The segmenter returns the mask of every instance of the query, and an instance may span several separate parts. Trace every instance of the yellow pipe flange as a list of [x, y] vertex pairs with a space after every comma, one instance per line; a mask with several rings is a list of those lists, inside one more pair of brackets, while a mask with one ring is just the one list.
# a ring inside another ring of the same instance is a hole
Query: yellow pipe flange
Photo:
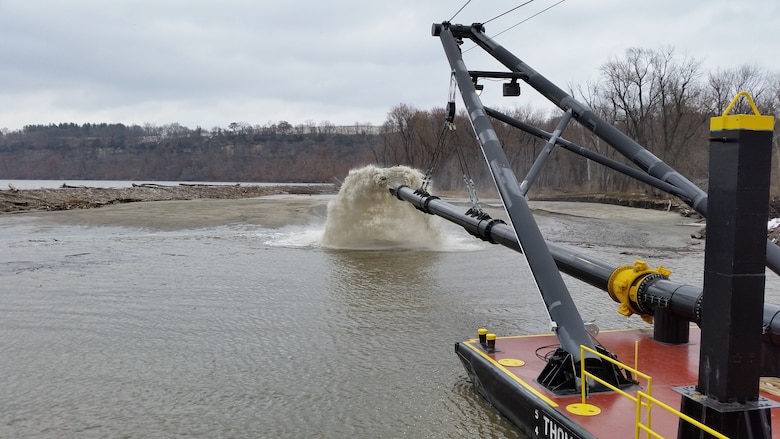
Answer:
[[608, 292], [610, 296], [614, 301], [619, 303], [618, 312], [627, 317], [633, 314], [638, 314], [645, 320], [651, 322], [653, 316], [641, 312], [634, 308], [632, 304], [637, 302], [637, 292], [642, 280], [648, 275], [653, 274], [659, 274], [665, 277], [669, 276], [672, 272], [660, 266], [654, 270], [650, 269], [646, 262], [637, 260], [633, 266], [621, 266], [614, 270], [608, 281]]

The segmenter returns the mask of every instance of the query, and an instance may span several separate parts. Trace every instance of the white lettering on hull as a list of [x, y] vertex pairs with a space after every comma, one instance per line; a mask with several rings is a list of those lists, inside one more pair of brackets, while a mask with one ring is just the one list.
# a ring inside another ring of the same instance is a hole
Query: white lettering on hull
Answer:
[[576, 436], [570, 434], [569, 430], [559, 424], [553, 419], [547, 416], [547, 414], [536, 409], [534, 412], [534, 417], [537, 421], [537, 425], [534, 432], [537, 437], [541, 437], [547, 439], [576, 439]]

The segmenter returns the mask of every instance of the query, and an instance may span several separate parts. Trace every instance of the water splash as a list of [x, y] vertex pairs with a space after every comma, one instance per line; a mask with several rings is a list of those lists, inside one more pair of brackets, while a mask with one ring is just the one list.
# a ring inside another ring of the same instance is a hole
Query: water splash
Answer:
[[404, 166], [385, 168], [366, 166], [349, 172], [336, 198], [329, 202], [327, 219], [321, 243], [324, 247], [347, 249], [383, 249], [394, 248], [440, 250], [445, 242], [434, 216], [422, 214], [410, 204], [399, 200], [389, 193], [388, 186], [406, 185], [415, 189], [421, 186], [423, 176], [420, 171]]

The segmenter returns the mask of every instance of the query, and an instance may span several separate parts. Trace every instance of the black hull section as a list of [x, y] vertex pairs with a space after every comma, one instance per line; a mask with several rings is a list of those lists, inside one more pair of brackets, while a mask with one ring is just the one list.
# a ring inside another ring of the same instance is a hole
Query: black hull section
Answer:
[[478, 393], [492, 405], [505, 417], [530, 438], [542, 437], [540, 438], [596, 439], [596, 437], [559, 412], [546, 401], [507, 374], [494, 362], [487, 357], [463, 343], [455, 343], [455, 350]]

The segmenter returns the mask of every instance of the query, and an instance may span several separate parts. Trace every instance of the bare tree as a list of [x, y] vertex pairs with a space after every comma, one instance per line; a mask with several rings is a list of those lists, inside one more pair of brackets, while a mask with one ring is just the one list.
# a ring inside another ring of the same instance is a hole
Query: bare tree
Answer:
[[672, 48], [654, 50], [639, 48], [629, 48], [622, 59], [613, 59], [602, 66], [600, 80], [586, 88], [591, 105], [610, 122], [641, 144], [681, 171], [701, 173], [691, 155], [706, 147], [706, 127], [707, 115], [703, 110], [705, 94], [699, 79], [701, 75], [700, 62], [692, 58], [677, 59]]
[[[731, 69], [718, 69], [708, 75], [707, 88], [709, 111], [714, 115], [721, 115], [737, 94], [742, 91], [746, 91], [751, 95], [760, 111], [767, 112], [774, 109], [777, 98], [776, 93], [773, 93], [774, 86], [772, 82], [773, 76], [763, 69], [753, 64], [747, 64]], [[753, 113], [748, 103], [741, 99], [735, 105], [732, 111], [739, 114]]]
[[419, 166], [426, 156], [425, 145], [421, 145], [420, 138], [428, 118], [426, 114], [406, 104], [401, 104], [392, 108], [388, 114], [388, 118], [384, 125], [385, 140], [384, 144], [385, 150], [385, 157], [390, 160], [392, 165], [401, 164], [411, 166]]

